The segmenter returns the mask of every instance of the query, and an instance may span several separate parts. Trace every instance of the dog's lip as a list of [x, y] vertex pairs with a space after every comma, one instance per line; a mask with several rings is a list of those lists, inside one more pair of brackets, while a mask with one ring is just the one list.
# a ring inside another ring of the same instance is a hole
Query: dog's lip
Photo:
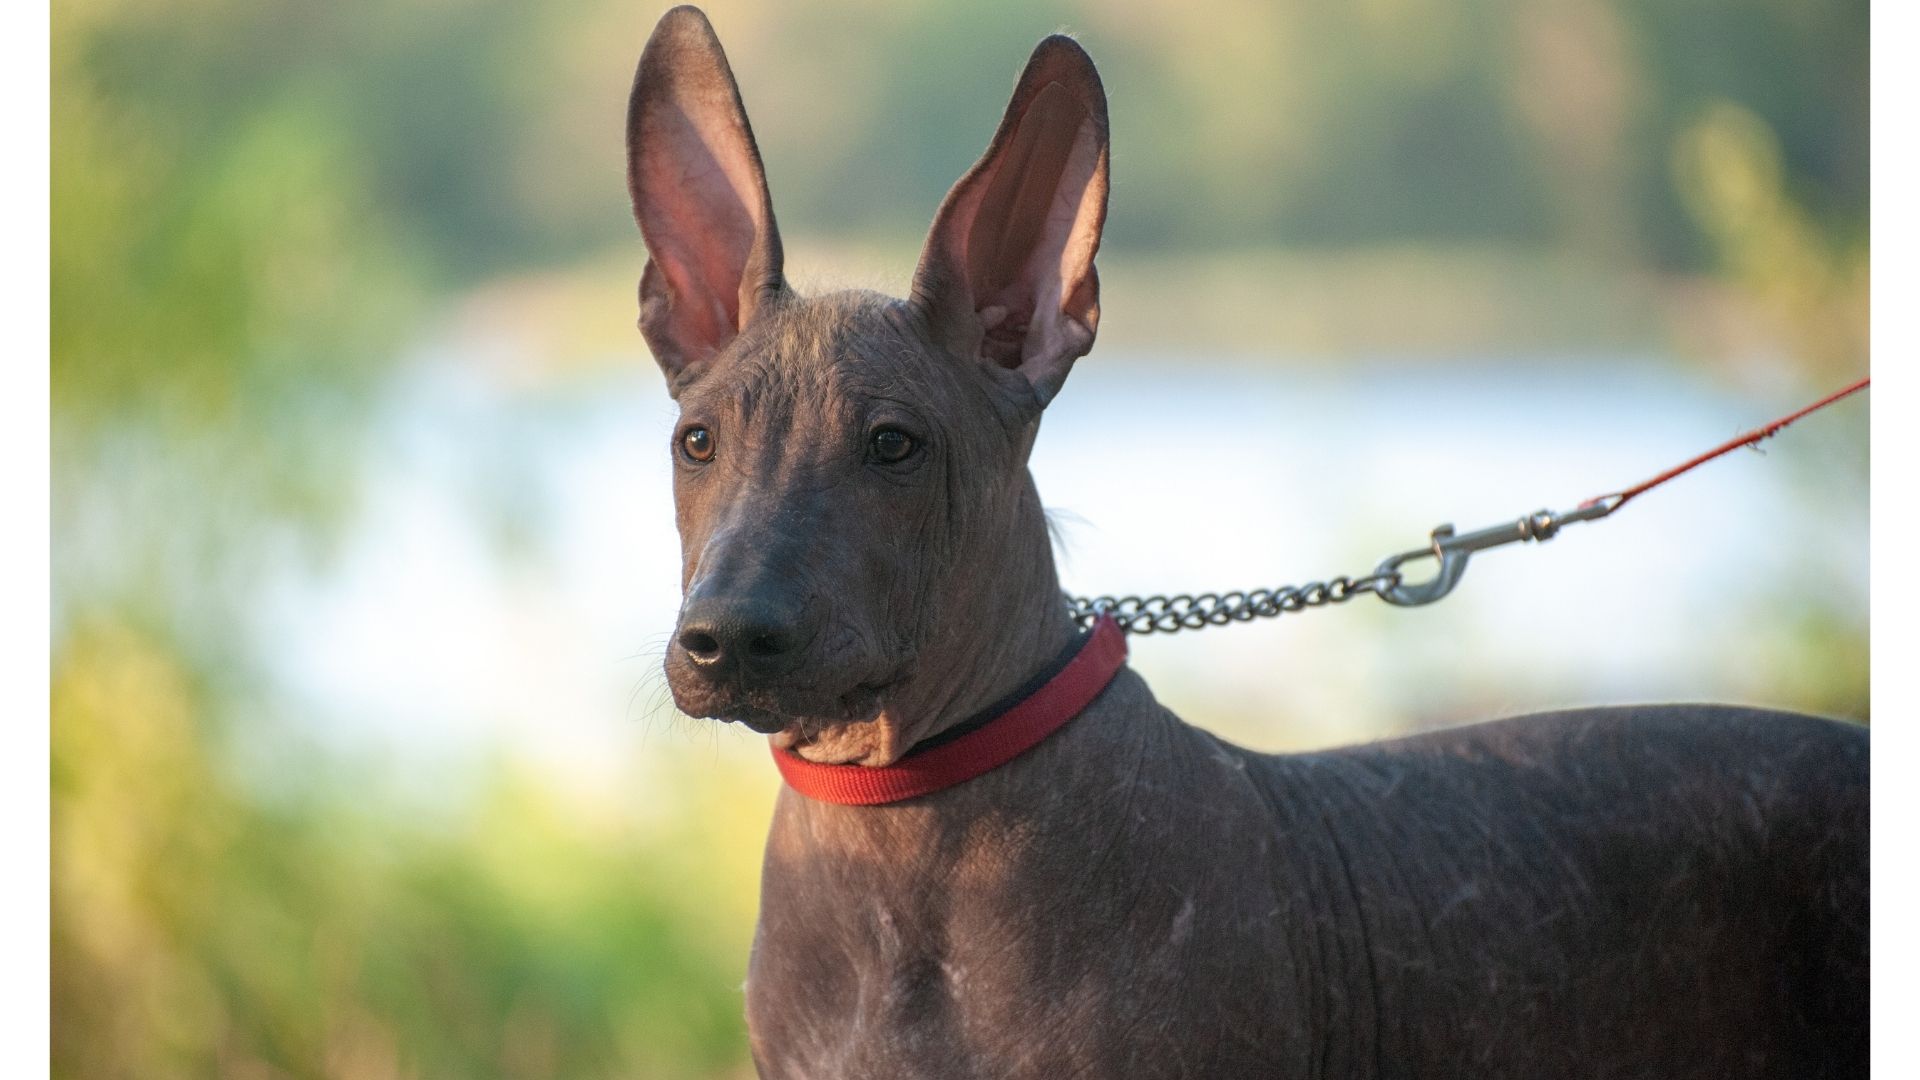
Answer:
[[731, 709], [723, 719], [729, 723], [738, 723], [760, 734], [771, 735], [784, 730], [791, 722], [785, 717], [749, 706], [742, 706], [735, 709]]
[[835, 696], [839, 709], [827, 716], [810, 715], [802, 716], [761, 707], [745, 700], [732, 701], [714, 712], [718, 718], [730, 723], [738, 723], [760, 734], [773, 735], [790, 732], [799, 737], [809, 737], [830, 726], [869, 719], [877, 713], [884, 694], [903, 680], [904, 676], [896, 673], [887, 677], [858, 684], [851, 690]]

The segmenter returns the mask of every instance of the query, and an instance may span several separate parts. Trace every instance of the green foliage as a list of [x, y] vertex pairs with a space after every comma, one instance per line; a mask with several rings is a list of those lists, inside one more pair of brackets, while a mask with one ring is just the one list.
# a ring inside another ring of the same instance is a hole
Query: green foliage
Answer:
[[[172, 417], [192, 428], [238, 421], [286, 383], [347, 385], [375, 368], [381, 329], [390, 334], [415, 274], [381, 225], [387, 209], [370, 204], [347, 116], [292, 84], [218, 85], [223, 66], [198, 63], [185, 32], [191, 21], [155, 30], [141, 55], [169, 66], [134, 80], [108, 59], [130, 27], [96, 28], [89, 15], [69, 14], [56, 20], [52, 186], [53, 382], [56, 419], [88, 424], [109, 413]], [[169, 77], [187, 71], [211, 85], [175, 86]]]
[[[716, 912], [697, 899], [734, 883], [712, 880], [713, 862], [688, 867], [680, 853], [710, 841], [706, 806], [689, 799], [650, 835], [608, 830], [537, 782], [507, 771], [494, 776], [456, 827], [413, 826], [335, 783], [266, 800], [235, 787], [196, 726], [211, 703], [165, 647], [127, 625], [94, 624], [69, 638], [53, 675], [54, 1076], [147, 1079], [179, 1076], [502, 1077], [713, 1076], [737, 1067], [743, 1041], [741, 911]], [[725, 837], [725, 844], [750, 853], [752, 835]]]
[[1726, 100], [1710, 104], [1676, 139], [1675, 166], [1678, 189], [1715, 249], [1723, 275], [1758, 298], [1787, 349], [1828, 381], [1852, 377], [1868, 352], [1867, 317], [1869, 254], [1864, 239], [1820, 228], [1809, 212], [1789, 195], [1781, 142], [1756, 114]]

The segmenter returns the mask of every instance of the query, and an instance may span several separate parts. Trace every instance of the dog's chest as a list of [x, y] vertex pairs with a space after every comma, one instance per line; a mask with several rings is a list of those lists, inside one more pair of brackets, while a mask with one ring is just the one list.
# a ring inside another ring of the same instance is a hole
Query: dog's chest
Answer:
[[1213, 1076], [1257, 1066], [1270, 1070], [1286, 1040], [1274, 1041], [1271, 1025], [1274, 986], [1285, 979], [1274, 945], [1244, 918], [1230, 917], [1224, 898], [1160, 884], [1142, 891], [1112, 888], [1101, 878], [1061, 882], [1042, 909], [984, 889], [973, 893], [948, 881], [935, 890], [919, 886], [831, 910], [787, 891], [788, 906], [764, 911], [747, 986], [749, 1025], [762, 1075], [770, 1077], [1016, 1077], [1179, 1075], [1206, 1056]]
[[[747, 988], [749, 1021], [763, 1077], [878, 1078], [1042, 1077], [1109, 1074], [1111, 1040], [1098, 1037], [1135, 1012], [1130, 992], [1111, 971], [1093, 967], [1070, 979], [1032, 970], [1024, 943], [1003, 940], [939, 949], [912, 946], [892, 953], [877, 948], [839, 955], [840, 973], [817, 971], [797, 979], [782, 943], [761, 938]], [[810, 964], [837, 962], [796, 941], [793, 951], [811, 956]]]

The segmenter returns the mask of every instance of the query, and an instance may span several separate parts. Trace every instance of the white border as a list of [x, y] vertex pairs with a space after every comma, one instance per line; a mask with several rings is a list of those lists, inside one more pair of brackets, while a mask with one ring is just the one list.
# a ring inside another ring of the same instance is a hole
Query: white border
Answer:
[[0, 994], [0, 1040], [9, 1076], [31, 1076], [50, 1068], [49, 933], [49, 742], [47, 682], [50, 662], [49, 259], [49, 9], [38, 4], [8, 6], [5, 15], [6, 142], [16, 156], [0, 177], [8, 207], [3, 288], [6, 323], [14, 340], [0, 379], [0, 462], [4, 462], [5, 527], [0, 529], [0, 694], [8, 721], [7, 752], [0, 756], [0, 820], [4, 820], [6, 887], [0, 894], [4, 909], [6, 973]]
[[1911, 1075], [1917, 1057], [1910, 1008], [1912, 963], [1920, 959], [1920, 932], [1905, 909], [1914, 895], [1915, 862], [1910, 854], [1912, 830], [1920, 808], [1910, 771], [1917, 757], [1912, 709], [1916, 650], [1910, 546], [1915, 537], [1914, 486], [1915, 437], [1910, 415], [1916, 304], [1920, 297], [1912, 246], [1920, 238], [1912, 194], [1919, 182], [1909, 107], [1917, 99], [1913, 61], [1906, 48], [1916, 44], [1916, 10], [1911, 3], [1877, 0], [1872, 5], [1871, 191], [1878, 196], [1872, 207], [1872, 354], [1889, 362], [1872, 366], [1872, 531], [1871, 694], [1874, 714], [1872, 868], [1874, 1074]]

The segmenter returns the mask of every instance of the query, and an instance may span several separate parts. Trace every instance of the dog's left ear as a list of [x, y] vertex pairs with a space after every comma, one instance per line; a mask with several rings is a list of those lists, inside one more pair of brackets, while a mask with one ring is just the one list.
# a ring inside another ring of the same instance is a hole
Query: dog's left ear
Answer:
[[1103, 88], [1090, 56], [1072, 39], [1057, 34], [1040, 42], [1023, 72], [1002, 121], [983, 157], [951, 190], [938, 211], [913, 281], [913, 300], [926, 310], [936, 334], [951, 351], [1022, 372], [1032, 384], [1042, 405], [1056, 395], [1076, 359], [1091, 350], [1099, 319], [1098, 284], [1094, 263], [1106, 212], [1109, 158], [1108, 116]]

